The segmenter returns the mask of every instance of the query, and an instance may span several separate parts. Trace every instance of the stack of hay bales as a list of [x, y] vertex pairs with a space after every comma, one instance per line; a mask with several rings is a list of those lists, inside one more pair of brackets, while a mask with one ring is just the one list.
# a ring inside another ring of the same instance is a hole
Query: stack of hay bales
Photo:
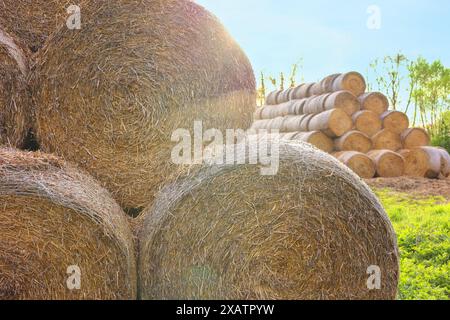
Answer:
[[[1, 147], [0, 155], [0, 299], [135, 299], [138, 295], [145, 298], [388, 299], [395, 298], [398, 280], [398, 250], [392, 226], [375, 195], [338, 161], [302, 143], [281, 143], [281, 172], [274, 176], [261, 176], [257, 165], [207, 166], [179, 169], [170, 163], [171, 135], [175, 129], [191, 129], [194, 120], [203, 120], [203, 126], [219, 129], [248, 128], [255, 100], [255, 78], [247, 57], [216, 19], [202, 8], [189, 0], [163, 0], [121, 1], [87, 0], [82, 2], [83, 24], [81, 30], [69, 30], [61, 21], [59, 14], [67, 1], [5, 1], [0, 2], [0, 24], [18, 39], [15, 46], [5, 31], [0, 34], [0, 66], [6, 70], [3, 86], [12, 86], [10, 91], [1, 91], [1, 144], [23, 147], [23, 138], [31, 128], [43, 152], [30, 153]], [[332, 151], [335, 138], [343, 136], [353, 124], [349, 117], [358, 107], [350, 94], [338, 92], [329, 99], [330, 104], [322, 115], [310, 119], [302, 125], [314, 127], [316, 131], [288, 132], [286, 139], [308, 141]], [[383, 272], [381, 291], [367, 288], [367, 270], [374, 264]], [[139, 241], [134, 240], [128, 218], [122, 209], [145, 208], [144, 215], [132, 223], [139, 231]], [[76, 265], [81, 287], [71, 291], [67, 272]], [[347, 87], [357, 89], [351, 78], [342, 77], [331, 86], [339, 91]], [[27, 50], [19, 50], [22, 43], [33, 52], [31, 77], [28, 76]], [[13, 9], [28, 13], [14, 19]], [[140, 265], [139, 284], [136, 275], [136, 258]], [[296, 128], [297, 118], [285, 126]], [[154, 205], [155, 195], [166, 184]], [[180, 176], [171, 184], [171, 175]], [[310, 90], [304, 86], [296, 94]], [[315, 93], [319, 86], [310, 85]], [[77, 167], [85, 168], [92, 177]]]
[[409, 120], [406, 114], [398, 111], [388, 110], [389, 104], [388, 99], [380, 92], [366, 92], [366, 83], [364, 77], [355, 71], [341, 74], [333, 74], [316, 83], [308, 83], [284, 90], [279, 90], [269, 93], [266, 99], [266, 105], [257, 109], [254, 115], [255, 120], [250, 130], [253, 134], [262, 129], [280, 131], [284, 139], [301, 140], [312, 144], [326, 152], [331, 153], [363, 178], [384, 177], [398, 177], [404, 175], [424, 177], [448, 177], [449, 173], [447, 169], [450, 165], [448, 153], [444, 150], [429, 147], [430, 139], [426, 131], [420, 128], [409, 128]]

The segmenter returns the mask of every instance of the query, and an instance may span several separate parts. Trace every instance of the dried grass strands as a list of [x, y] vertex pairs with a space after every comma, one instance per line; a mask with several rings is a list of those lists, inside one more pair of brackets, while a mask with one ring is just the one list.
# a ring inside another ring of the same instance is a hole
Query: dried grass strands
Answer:
[[31, 126], [31, 102], [27, 82], [27, 78], [29, 74], [28, 52], [20, 47], [9, 34], [0, 28], [0, 145], [8, 145], [20, 148], [24, 146], [27, 134]]
[[[144, 224], [140, 234], [140, 294], [145, 299], [392, 299], [396, 296], [398, 276], [398, 253], [394, 231], [380, 203], [370, 190], [357, 176], [335, 159], [300, 142], [280, 142], [280, 170], [276, 176], [260, 176], [260, 167], [255, 165], [209, 166], [193, 169], [196, 173], [167, 187], [160, 193], [154, 206], [145, 210]], [[381, 290], [367, 290], [367, 268], [372, 265], [378, 265], [383, 275]]]
[[79, 164], [104, 184], [124, 208], [142, 208], [149, 204], [160, 186], [166, 182], [168, 173], [174, 170], [169, 154], [176, 143], [170, 142], [173, 131], [180, 128], [192, 129], [195, 121], [203, 121], [204, 128], [231, 129], [248, 128], [256, 102], [254, 73], [245, 54], [215, 17], [193, 2], [184, 0], [153, 0], [112, 2], [93, 0], [83, 8], [83, 25], [81, 30], [68, 30], [65, 26], [54, 34], [37, 56], [37, 64], [33, 79], [37, 124], [37, 136], [43, 150], [57, 154]]
[[35, 52], [43, 46], [47, 38], [62, 25], [65, 25], [67, 18], [69, 18], [67, 11], [70, 5], [78, 5], [83, 11], [84, 5], [90, 0], [79, 0], [75, 1], [69, 0], [0, 0], [0, 25], [23, 45], [27, 46], [31, 51]]
[[[11, 149], [0, 149], [0, 299], [134, 299], [136, 295], [136, 277], [135, 260], [132, 235], [124, 213], [107, 191], [102, 188], [91, 178], [70, 165], [52, 156], [39, 153], [27, 153]], [[81, 290], [69, 290], [67, 286], [67, 268], [74, 265], [79, 267], [81, 272]]]

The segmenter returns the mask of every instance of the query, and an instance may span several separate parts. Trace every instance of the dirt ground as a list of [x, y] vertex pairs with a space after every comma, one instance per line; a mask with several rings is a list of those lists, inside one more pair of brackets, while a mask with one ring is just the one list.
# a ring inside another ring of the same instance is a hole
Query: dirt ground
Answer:
[[434, 180], [421, 178], [403, 177], [398, 178], [381, 178], [371, 179], [365, 180], [369, 186], [382, 189], [387, 188], [400, 192], [411, 194], [415, 194], [419, 196], [442, 196], [450, 200], [450, 178], [443, 180]]

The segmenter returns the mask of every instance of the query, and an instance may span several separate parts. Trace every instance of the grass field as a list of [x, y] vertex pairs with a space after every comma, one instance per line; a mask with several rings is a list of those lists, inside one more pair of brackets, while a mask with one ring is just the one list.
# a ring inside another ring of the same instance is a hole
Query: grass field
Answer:
[[450, 202], [442, 197], [427, 197], [419, 198], [385, 189], [376, 191], [382, 202], [394, 226], [398, 238], [398, 242], [401, 253], [401, 271], [398, 298], [402, 300], [430, 299], [449, 300], [450, 296]]

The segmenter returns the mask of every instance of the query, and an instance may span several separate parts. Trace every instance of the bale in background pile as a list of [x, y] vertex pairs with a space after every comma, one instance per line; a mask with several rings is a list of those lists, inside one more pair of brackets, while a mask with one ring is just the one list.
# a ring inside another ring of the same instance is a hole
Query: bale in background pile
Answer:
[[354, 123], [354, 128], [370, 137], [371, 137], [377, 133], [382, 129], [382, 123], [379, 117], [375, 112], [368, 110], [362, 110], [355, 113], [352, 118]]
[[383, 129], [376, 134], [372, 137], [373, 147], [373, 149], [378, 150], [385, 150], [385, 149], [393, 151], [397, 151], [401, 149], [402, 149], [402, 142], [399, 134], [396, 133], [388, 129]]
[[406, 130], [409, 126], [409, 120], [406, 114], [403, 113], [398, 111], [387, 111], [381, 115], [382, 127], [391, 131], [397, 134], [400, 134]]
[[341, 151], [355, 151], [363, 153], [366, 153], [372, 149], [372, 142], [370, 138], [362, 132], [356, 131], [350, 131], [339, 138], [335, 140], [335, 144], [336, 150]]
[[405, 159], [405, 175], [416, 177], [423, 177], [431, 179], [441, 178], [447, 178], [450, 174], [450, 157], [447, 151], [443, 149], [431, 147], [419, 147], [408, 150], [401, 150], [400, 153]]
[[371, 92], [369, 93], [365, 93], [359, 96], [359, 100], [361, 104], [361, 108], [362, 110], [366, 110], [374, 112], [379, 116], [381, 115], [388, 110], [389, 106], [389, 102], [387, 98], [384, 94], [377, 92]]
[[28, 90], [27, 79], [29, 71], [27, 51], [19, 47], [11, 36], [0, 28], [0, 144], [9, 145], [20, 148], [24, 145], [29, 130], [31, 125], [31, 103]]
[[405, 163], [404, 159], [401, 155], [389, 150], [373, 150], [368, 152], [368, 156], [373, 160], [376, 166], [376, 176], [386, 178], [398, 177], [403, 176], [405, 168]]
[[33, 79], [37, 124], [37, 137], [43, 151], [54, 153], [79, 164], [104, 184], [124, 208], [142, 208], [151, 203], [155, 193], [174, 169], [169, 155], [176, 143], [170, 140], [175, 129], [192, 129], [195, 121], [203, 121], [204, 129], [245, 129], [249, 127], [256, 100], [253, 70], [245, 54], [215, 17], [194, 2], [185, 0], [102, 1], [92, 0], [83, 7], [83, 24], [81, 30], [69, 30], [64, 26], [50, 38], [45, 48], [37, 54], [37, 64]]
[[[136, 275], [132, 235], [123, 212], [106, 190], [102, 189], [93, 179], [69, 165], [52, 156], [36, 153], [27, 153], [9, 149], [0, 149], [0, 299], [134, 299], [136, 295]], [[67, 269], [72, 266], [79, 266], [81, 285], [80, 290], [69, 290], [67, 284], [69, 276]]]
[[[259, 165], [204, 166], [191, 176], [167, 187], [162, 191], [153, 207], [145, 210], [144, 224], [140, 234], [139, 278], [140, 296], [145, 299], [388, 299], [396, 297], [398, 277], [398, 252], [394, 231], [380, 203], [368, 187], [347, 168], [330, 156], [302, 143], [280, 142], [280, 170], [275, 176], [261, 176]], [[383, 276], [380, 290], [369, 290], [367, 284], [367, 269], [373, 265], [379, 266]]]
[[337, 159], [343, 163], [348, 167], [360, 177], [364, 179], [370, 179], [374, 177], [376, 173], [376, 168], [374, 163], [372, 159], [365, 154], [360, 152], [350, 151], [345, 151], [343, 152], [338, 152], [333, 154]]
[[75, 1], [69, 0], [0, 0], [0, 25], [23, 45], [27, 46], [30, 51], [35, 52], [43, 46], [47, 38], [62, 25], [66, 23], [67, 19], [70, 15], [66, 12], [70, 5], [79, 5], [83, 11], [83, 4], [90, 0], [79, 0]]
[[412, 149], [417, 147], [428, 146], [430, 143], [430, 138], [428, 134], [424, 129], [418, 128], [411, 128], [407, 129], [401, 133], [401, 139], [403, 146], [404, 149]]

